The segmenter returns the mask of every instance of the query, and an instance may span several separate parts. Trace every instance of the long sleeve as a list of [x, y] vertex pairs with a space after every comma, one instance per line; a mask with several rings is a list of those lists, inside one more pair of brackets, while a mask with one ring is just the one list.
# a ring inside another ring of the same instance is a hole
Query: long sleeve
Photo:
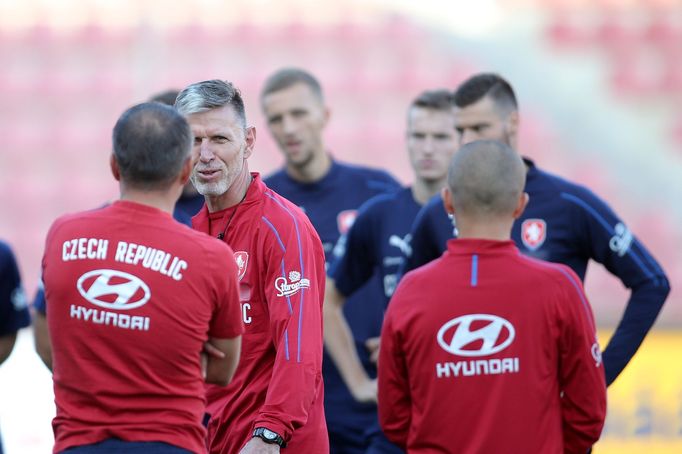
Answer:
[[420, 211], [414, 221], [411, 234], [411, 247], [412, 253], [406, 258], [405, 264], [401, 272], [402, 277], [408, 272], [429, 262], [441, 256], [443, 252], [447, 249], [446, 245], [448, 240], [454, 237], [454, 228], [444, 209], [443, 204], [442, 197], [439, 194], [430, 200]]
[[564, 273], [566, 280], [562, 294], [563, 300], [557, 304], [560, 315], [559, 340], [559, 378], [562, 395], [561, 401], [564, 441], [564, 452], [570, 453], [584, 454], [600, 437], [606, 414], [606, 387], [602, 362], [592, 312], [579, 280], [573, 272], [565, 267]]
[[320, 241], [310, 224], [294, 213], [289, 212], [290, 218], [286, 228], [284, 222], [276, 223], [264, 216], [263, 220], [269, 231], [264, 250], [269, 259], [264, 271], [263, 281], [269, 314], [270, 331], [276, 350], [276, 357], [265, 403], [254, 421], [254, 427], [264, 426], [282, 435], [288, 441], [294, 432], [306, 423], [312, 402], [322, 397], [315, 394], [321, 389], [321, 371], [323, 340], [322, 333], [322, 302], [324, 293], [325, 277], [324, 255]]
[[589, 191], [585, 190], [575, 195], [565, 193], [561, 196], [578, 207], [582, 214], [582, 222], [575, 224], [580, 230], [579, 235], [583, 243], [581, 247], [596, 261], [603, 264], [609, 272], [620, 279], [624, 286], [631, 290], [623, 315], [611, 339], [603, 353], [603, 358], [607, 384], [611, 384], [622, 371], [634, 355], [654, 323], [670, 291], [670, 286], [664, 271], [650, 253], [625, 224], [602, 200]]
[[395, 312], [396, 302], [401, 298], [397, 292], [387, 311], [382, 330], [378, 377], [378, 404], [379, 420], [384, 433], [389, 440], [404, 449], [406, 448], [411, 420], [411, 399], [408, 380], [407, 369], [403, 353], [400, 346], [399, 337], [395, 330]]

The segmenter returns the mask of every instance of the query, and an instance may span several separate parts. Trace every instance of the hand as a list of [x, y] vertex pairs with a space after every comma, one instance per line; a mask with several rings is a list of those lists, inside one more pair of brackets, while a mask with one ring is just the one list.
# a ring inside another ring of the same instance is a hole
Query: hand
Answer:
[[350, 391], [356, 401], [364, 403], [374, 402], [375, 404], [377, 401], [377, 379], [367, 379], [351, 387], [350, 386]]
[[267, 443], [259, 437], [253, 437], [241, 450], [238, 454], [275, 454], [280, 453], [280, 449], [279, 445]]
[[214, 358], [221, 359], [225, 359], [225, 354], [220, 350], [207, 341], [204, 343], [202, 352], [200, 354], [202, 376], [205, 380], [206, 376], [208, 359], [209, 356]]
[[365, 345], [370, 355], [370, 361], [378, 365], [379, 354], [380, 348], [380, 337], [373, 337], [369, 338], [365, 341]]

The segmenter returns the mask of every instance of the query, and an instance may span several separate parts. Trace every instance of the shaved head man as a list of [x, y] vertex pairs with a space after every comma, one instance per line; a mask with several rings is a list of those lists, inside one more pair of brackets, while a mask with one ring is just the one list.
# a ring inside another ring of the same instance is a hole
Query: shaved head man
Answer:
[[491, 141], [475, 141], [463, 146], [452, 160], [444, 196], [447, 211], [456, 215], [460, 237], [449, 241], [443, 256], [405, 275], [389, 304], [382, 330], [379, 377], [379, 418], [386, 437], [411, 453], [451, 452], [455, 445], [459, 453], [506, 452], [512, 445], [516, 452], [551, 452], [584, 453], [599, 438], [606, 414], [606, 386], [593, 317], [577, 275], [566, 266], [551, 264], [523, 256], [510, 238], [513, 221], [521, 215], [529, 198], [523, 191], [526, 173], [523, 161], [506, 143]]
[[479, 141], [463, 147], [455, 156], [450, 165], [447, 186], [442, 192], [447, 212], [457, 216], [459, 233], [459, 237], [464, 239], [473, 228], [477, 232], [483, 230], [488, 232], [482, 237], [493, 239], [507, 239], [513, 222], [522, 212], [528, 200], [528, 195], [523, 192], [526, 178], [526, 170], [521, 157], [508, 146], [500, 142], [492, 141]]

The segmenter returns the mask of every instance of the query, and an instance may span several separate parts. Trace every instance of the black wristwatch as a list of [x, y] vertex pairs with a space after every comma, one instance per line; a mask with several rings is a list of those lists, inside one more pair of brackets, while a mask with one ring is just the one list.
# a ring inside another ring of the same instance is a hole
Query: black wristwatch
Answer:
[[277, 444], [282, 448], [286, 448], [286, 443], [282, 436], [268, 429], [263, 427], [259, 427], [254, 430], [252, 436], [260, 438], [267, 443], [272, 444]]

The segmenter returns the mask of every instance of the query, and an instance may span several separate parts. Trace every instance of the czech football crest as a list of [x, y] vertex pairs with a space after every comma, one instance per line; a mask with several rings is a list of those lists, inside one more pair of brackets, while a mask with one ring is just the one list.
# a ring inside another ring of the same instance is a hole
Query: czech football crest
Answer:
[[345, 210], [340, 212], [337, 216], [337, 222], [339, 233], [342, 235], [346, 234], [354, 222], [357, 214], [357, 210]]
[[522, 223], [521, 232], [521, 238], [524, 245], [529, 249], [533, 251], [537, 250], [545, 242], [547, 231], [546, 221], [539, 219], [527, 219]]
[[247, 267], [249, 257], [247, 252], [243, 251], [239, 251], [234, 253], [234, 257], [236, 262], [238, 266], [238, 278], [240, 282], [245, 274]]

